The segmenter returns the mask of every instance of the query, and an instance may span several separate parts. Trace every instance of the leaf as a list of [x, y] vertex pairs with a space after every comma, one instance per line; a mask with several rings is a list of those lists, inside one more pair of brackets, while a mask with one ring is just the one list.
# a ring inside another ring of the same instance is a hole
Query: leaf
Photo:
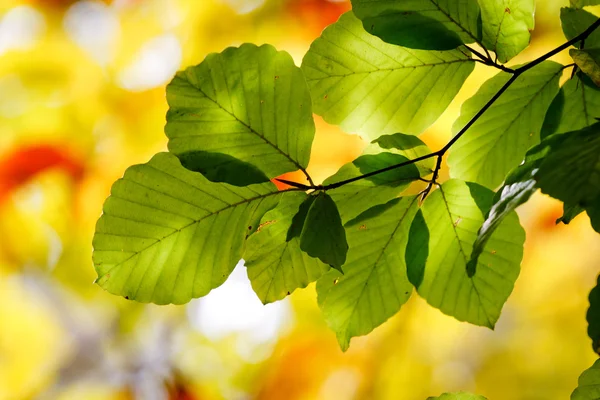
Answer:
[[586, 211], [590, 219], [592, 227], [596, 232], [600, 233], [600, 198], [598, 198], [594, 203], [596, 204], [591, 205], [586, 208]]
[[346, 239], [346, 234], [335, 203], [331, 197], [325, 192], [320, 192], [312, 203], [306, 217], [300, 238], [300, 248], [312, 257], [318, 258], [325, 263], [330, 265], [336, 269], [341, 270], [341, 266], [345, 263], [348, 250], [348, 245]]
[[409, 279], [417, 289], [418, 293], [432, 306], [461, 321], [466, 321], [473, 324], [493, 328], [499, 317], [502, 308], [512, 291], [520, 269], [519, 265], [523, 255], [524, 232], [515, 213], [508, 215], [488, 241], [484, 251], [479, 258], [476, 275], [468, 277], [466, 268], [477, 233], [484, 220], [484, 216], [490, 208], [493, 194], [490, 190], [473, 183], [467, 183], [457, 180], [451, 180], [446, 182], [425, 200], [411, 227], [410, 236], [406, 252]]
[[484, 47], [495, 52], [500, 62], [505, 63], [518, 54], [529, 45], [531, 37], [530, 33], [534, 27], [535, 0], [479, 0], [479, 4], [481, 8], [481, 13], [483, 32], [483, 42]]
[[586, 318], [588, 323], [588, 335], [592, 340], [592, 346], [595, 353], [600, 353], [600, 277], [599, 275], [596, 286], [590, 291], [589, 298], [590, 306], [587, 312]]
[[580, 8], [587, 6], [597, 5], [600, 4], [600, 0], [570, 0], [571, 7]]
[[[539, 142], [543, 120], [550, 104], [559, 90], [558, 85], [563, 66], [550, 61], [545, 61], [534, 68], [523, 73], [500, 97], [469, 129], [453, 146], [448, 161], [452, 177], [479, 183], [490, 188], [495, 188], [501, 183], [508, 172], [522, 161], [528, 149]], [[460, 117], [453, 126], [454, 134], [458, 133], [484, 106], [510, 78], [509, 73], [501, 72], [483, 84], [477, 93], [463, 104]]]
[[538, 183], [542, 192], [569, 204], [583, 206], [581, 207], [593, 206], [600, 197], [600, 122], [579, 131], [568, 134], [561, 146], [548, 154], [540, 166], [537, 176]]
[[453, 49], [463, 44], [477, 42], [482, 38], [481, 27], [480, 10], [476, 0], [451, 1], [445, 0], [352, 0], [352, 7], [355, 14], [363, 23], [365, 30], [389, 43], [409, 48], [429, 50], [448, 50]]
[[[569, 40], [573, 39], [582, 33], [598, 20], [596, 16], [584, 10], [566, 7], [561, 8], [561, 19], [562, 27], [565, 37]], [[585, 47], [600, 47], [600, 30], [596, 30], [591, 33], [585, 41]], [[580, 48], [580, 42], [574, 44], [575, 48]]]
[[148, 163], [129, 167], [122, 178], [113, 184], [110, 197], [105, 202], [102, 215], [97, 223], [93, 244], [94, 248], [93, 261], [98, 276], [97, 283], [111, 293], [142, 302], [183, 304], [194, 298], [203, 296], [223, 283], [241, 258], [246, 235], [255, 230], [261, 217], [278, 203], [280, 193], [272, 183], [254, 185], [242, 188], [209, 181], [201, 175], [183, 168], [176, 157], [168, 153], [158, 153]]
[[385, 43], [364, 31], [360, 21], [349, 11], [342, 15], [339, 21], [325, 29], [320, 37], [313, 42], [303, 61], [302, 68], [305, 74], [311, 91], [315, 113], [322, 116], [328, 123], [340, 125], [347, 132], [358, 133], [372, 140], [384, 134], [400, 133], [419, 134], [432, 124], [448, 106], [474, 68], [474, 62], [466, 51], [448, 51], [444, 52], [412, 50]]
[[286, 236], [286, 241], [288, 242], [295, 238], [299, 238], [302, 232], [303, 227], [309, 210], [317, 196], [304, 196], [303, 201], [300, 205], [292, 219], [291, 223]]
[[600, 91], [587, 76], [579, 72], [575, 77], [567, 81], [562, 87], [550, 106], [546, 115], [541, 134], [542, 139], [554, 133], [562, 133], [577, 130], [591, 125], [596, 122], [596, 118], [600, 117]]
[[582, 50], [575, 49], [571, 49], [569, 53], [577, 65], [585, 74], [589, 76], [596, 85], [596, 86], [600, 86], [600, 48], [587, 48]]
[[502, 187], [498, 190], [494, 196], [491, 209], [486, 215], [486, 218], [478, 232], [477, 238], [474, 243], [469, 262], [467, 264], [467, 274], [472, 277], [475, 273], [479, 256], [483, 253], [485, 246], [495, 231], [506, 217], [515, 214], [512, 212], [521, 205], [527, 202], [530, 198], [538, 189], [537, 181], [535, 176], [543, 159], [551, 149], [559, 146], [567, 135], [556, 134], [550, 137], [528, 151], [523, 163], [509, 173]]
[[365, 335], [394, 315], [408, 299], [412, 291], [412, 287], [406, 275], [406, 266], [404, 256], [411, 221], [418, 209], [417, 196], [394, 199], [383, 205], [375, 206], [348, 223], [346, 227], [349, 246], [348, 259], [344, 267], [344, 276], [332, 271], [321, 278], [317, 283], [318, 301], [328, 325], [336, 334], [342, 350], [347, 350], [352, 337]]
[[565, 224], [569, 224], [572, 220], [580, 214], [585, 211], [581, 206], [575, 205], [563, 204], [563, 216], [556, 221], [557, 224], [561, 222]]
[[596, 400], [600, 398], [600, 360], [597, 360], [589, 369], [583, 372], [578, 381], [578, 386], [572, 394], [571, 396], [571, 400]]
[[278, 206], [266, 214], [261, 221], [259, 230], [248, 238], [244, 258], [247, 272], [253, 288], [262, 302], [266, 304], [282, 299], [299, 288], [304, 288], [310, 283], [315, 281], [331, 268], [300, 250], [300, 238], [296, 236], [288, 240], [287, 238], [292, 218], [307, 198], [314, 199], [314, 196], [308, 197], [304, 192], [290, 192], [284, 194]]
[[279, 51], [269, 45], [258, 46], [245, 44], [238, 48], [229, 48], [219, 54], [211, 54], [200, 64], [179, 72], [167, 87], [167, 99], [169, 106], [165, 131], [169, 139], [169, 150], [180, 158], [186, 167], [203, 174], [212, 181], [232, 183], [239, 186], [266, 181], [287, 172], [305, 169], [309, 160], [315, 127], [312, 115], [310, 95], [302, 72], [294, 63], [290, 55]]
[[426, 400], [487, 400], [485, 397], [465, 392], [459, 392], [455, 393], [445, 393], [438, 397], [430, 397]]
[[[383, 204], [396, 197], [408, 187], [410, 183], [422, 176], [430, 175], [434, 166], [432, 158], [365, 179], [359, 180], [328, 191], [338, 207], [342, 221], [347, 222], [375, 205]], [[421, 140], [414, 136], [397, 133], [393, 135], [385, 135], [373, 141], [356, 160], [341, 167], [338, 172], [324, 181], [324, 186], [360, 176], [367, 173], [426, 155], [432, 152]]]

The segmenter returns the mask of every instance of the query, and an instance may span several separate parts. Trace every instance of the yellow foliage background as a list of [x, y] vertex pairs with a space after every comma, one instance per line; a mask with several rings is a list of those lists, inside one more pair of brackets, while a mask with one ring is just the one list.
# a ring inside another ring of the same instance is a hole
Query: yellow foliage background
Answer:
[[[423, 400], [446, 391], [469, 390], [495, 400], [568, 399], [580, 373], [595, 360], [586, 331], [587, 298], [600, 268], [600, 239], [583, 215], [567, 226], [553, 223], [561, 214], [561, 204], [539, 194], [518, 212], [527, 231], [526, 253], [520, 278], [494, 332], [457, 321], [428, 306], [415, 295], [398, 314], [367, 337], [354, 339], [348, 353], [342, 353], [318, 311], [313, 285], [276, 304], [263, 307], [252, 293], [242, 266], [221, 289], [184, 307], [141, 305], [104, 293], [96, 284], [91, 257], [94, 226], [112, 184], [130, 164], [144, 162], [167, 145], [163, 131], [166, 109], [165, 86], [177, 69], [201, 62], [206, 54], [245, 42], [270, 43], [291, 53], [297, 64], [322, 29], [350, 7], [348, 2], [328, 0], [0, 0], [0, 169], [0, 243], [0, 400], [49, 399], [299, 399], [392, 399]], [[358, 136], [346, 134], [316, 117], [317, 131], [309, 172], [320, 181], [357, 156], [365, 144]], [[532, 45], [511, 63], [520, 64], [552, 49], [564, 41], [560, 28], [559, 9], [567, 0], [539, 0]], [[454, 102], [435, 125], [421, 136], [435, 150], [447, 141], [462, 102], [496, 72], [479, 64]], [[43, 163], [53, 150], [63, 154], [56, 162]], [[43, 165], [32, 173], [22, 172], [23, 165]], [[569, 64], [568, 54], [560, 54], [553, 59]], [[37, 147], [38, 153], [21, 152]]]

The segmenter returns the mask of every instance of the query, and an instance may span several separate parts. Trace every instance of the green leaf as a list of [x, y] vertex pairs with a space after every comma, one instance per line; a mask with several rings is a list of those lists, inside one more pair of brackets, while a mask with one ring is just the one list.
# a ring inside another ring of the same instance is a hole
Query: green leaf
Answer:
[[301, 192], [291, 192], [284, 194], [278, 206], [263, 216], [259, 230], [248, 238], [244, 258], [247, 272], [253, 288], [262, 302], [266, 304], [282, 299], [299, 288], [304, 288], [310, 283], [315, 281], [330, 269], [327, 265], [301, 251], [299, 237], [287, 238], [292, 218], [307, 198], [315, 199]]
[[[561, 8], [561, 19], [562, 27], [565, 37], [569, 40], [573, 39], [583, 32], [599, 19], [598, 17], [582, 9], [578, 9], [566, 7]], [[600, 47], [600, 30], [596, 30], [591, 33], [585, 41], [585, 47]], [[580, 48], [580, 42], [574, 44], [575, 47]]]
[[543, 141], [538, 145], [528, 151], [523, 163], [509, 173], [503, 185], [496, 193], [493, 200], [491, 209], [487, 214], [484, 222], [478, 232], [478, 236], [474, 243], [470, 259], [467, 265], [467, 272], [470, 277], [475, 274], [479, 256], [483, 253], [487, 241], [491, 238], [493, 233], [507, 216], [512, 215], [514, 210], [529, 200], [532, 195], [537, 191], [538, 185], [535, 176], [543, 159], [551, 149], [560, 145], [566, 136], [558, 134]]
[[557, 224], [561, 222], [565, 224], [569, 224], [572, 220], [580, 214], [585, 211], [581, 206], [575, 205], [563, 204], [563, 216], [556, 221]]
[[310, 208], [316, 198], [313, 194], [312, 196], [304, 196], [303, 200], [292, 219], [291, 224], [288, 230], [286, 237], [286, 241], [288, 242], [295, 238], [299, 238], [302, 232], [303, 227]]
[[535, 0], [479, 0], [479, 4], [481, 9], [483, 32], [483, 43], [484, 47], [495, 52], [500, 62], [505, 63], [518, 54], [529, 45], [531, 37], [530, 33], [534, 27]]
[[409, 279], [415, 286], [418, 292], [431, 305], [461, 321], [465, 321], [478, 325], [493, 328], [499, 317], [502, 308], [512, 291], [519, 273], [525, 235], [515, 213], [508, 215], [488, 240], [484, 251], [479, 258], [476, 275], [468, 277], [466, 268], [478, 230], [484, 221], [484, 216], [490, 208], [493, 195], [492, 191], [473, 183], [467, 183], [457, 180], [451, 180], [446, 182], [426, 199], [411, 228], [409, 241], [406, 252]]
[[402, 132], [409, 134], [419, 134], [432, 124], [448, 106], [474, 68], [474, 62], [466, 51], [448, 51], [444, 52], [412, 50], [388, 44], [367, 33], [353, 13], [349, 12], [341, 16], [338, 22], [326, 28], [320, 37], [313, 42], [303, 61], [302, 68], [305, 73], [311, 91], [315, 112], [331, 124], [339, 124], [346, 132], [357, 133], [373, 140], [383, 134]]
[[596, 123], [596, 118], [600, 117], [600, 91], [586, 75], [578, 72], [575, 77], [569, 80], [563, 85], [558, 94], [553, 101], [546, 115], [541, 134], [542, 139], [555, 133], [563, 133], [581, 129]]
[[97, 223], [93, 244], [94, 248], [93, 259], [98, 278], [96, 282], [111, 293], [142, 302], [183, 304], [194, 298], [203, 296], [223, 283], [241, 258], [246, 236], [255, 230], [261, 217], [277, 204], [281, 192], [271, 183], [250, 186], [242, 188], [209, 181], [201, 175], [183, 168], [176, 157], [168, 153], [158, 153], [148, 163], [129, 167], [123, 177], [112, 185], [111, 195], [104, 204], [103, 214]]
[[408, 299], [412, 291], [412, 287], [406, 275], [406, 267], [404, 255], [411, 221], [418, 209], [417, 196], [394, 199], [383, 205], [377, 205], [346, 224], [347, 237], [350, 248], [347, 262], [344, 266], [344, 276], [332, 271], [321, 278], [317, 283], [318, 301], [328, 325], [336, 334], [341, 347], [344, 351], [349, 347], [350, 339], [356, 336], [365, 335], [394, 315]]
[[580, 8], [587, 6], [597, 5], [600, 4], [600, 0], [570, 0], [571, 7]]
[[585, 207], [595, 205], [600, 196], [600, 122], [579, 131], [568, 134], [561, 146], [548, 154], [542, 163], [536, 176], [542, 192], [569, 204]]
[[426, 400], [487, 400], [485, 397], [465, 392], [459, 392], [455, 393], [445, 393], [438, 397], [430, 397]]
[[589, 76], [596, 85], [596, 86], [600, 86], [600, 48], [587, 48], [582, 50], [575, 49], [571, 49], [569, 53], [577, 65], [585, 74]]
[[305, 252], [312, 257], [318, 258], [325, 263], [330, 265], [335, 268], [341, 270], [341, 266], [345, 263], [348, 250], [348, 244], [346, 240], [346, 234], [336, 205], [332, 198], [325, 192], [320, 192], [312, 203], [306, 217], [300, 238], [300, 248]]
[[352, 0], [352, 7], [355, 14], [363, 23], [365, 30], [371, 34], [379, 37], [386, 42], [409, 48], [429, 50], [448, 50], [453, 49], [463, 44], [477, 42], [482, 38], [480, 11], [476, 0], [449, 1], [445, 0]]
[[592, 228], [597, 232], [600, 233], [600, 198], [598, 198], [593, 205], [586, 207], [586, 211], [591, 221]]
[[169, 139], [169, 150], [180, 157], [186, 167], [203, 174], [211, 180], [243, 186], [252, 183], [265, 182], [272, 178], [287, 172], [305, 169], [309, 160], [315, 127], [312, 115], [310, 95], [302, 72], [294, 63], [290, 55], [279, 51], [269, 45], [258, 46], [245, 44], [238, 48], [229, 48], [219, 54], [211, 54], [200, 64], [179, 72], [167, 87], [167, 99], [169, 106], [165, 131]]
[[[543, 120], [550, 104], [559, 90], [558, 85], [563, 66], [550, 61], [545, 61], [534, 68], [523, 73], [500, 97], [469, 129], [459, 141], [452, 147], [448, 162], [452, 177], [479, 183], [490, 188], [495, 188], [503, 181], [507, 173], [522, 161], [528, 149], [539, 142]], [[483, 84], [477, 93], [463, 104], [460, 117], [453, 126], [453, 133], [458, 133], [483, 107], [511, 77], [509, 73], [501, 72]]]
[[595, 400], [600, 399], [600, 360], [597, 360], [589, 369], [583, 372], [578, 381], [578, 386], [572, 394], [571, 396], [571, 400]]
[[586, 318], [588, 323], [588, 335], [592, 340], [592, 346], [595, 353], [600, 353], [600, 275], [597, 280], [597, 285], [590, 291], [589, 298], [590, 306], [587, 312]]
[[[410, 183], [422, 176], [430, 175], [434, 166], [432, 158], [423, 161], [364, 179], [359, 180], [328, 191], [337, 205], [341, 218], [344, 223], [354, 218], [363, 212], [378, 204], [383, 204], [396, 197], [408, 187]], [[393, 135], [384, 135], [372, 142], [364, 151], [362, 155], [351, 163], [346, 164], [335, 174], [324, 181], [324, 186], [360, 176], [367, 173], [390, 166], [431, 153], [430, 149], [417, 137], [398, 133]]]

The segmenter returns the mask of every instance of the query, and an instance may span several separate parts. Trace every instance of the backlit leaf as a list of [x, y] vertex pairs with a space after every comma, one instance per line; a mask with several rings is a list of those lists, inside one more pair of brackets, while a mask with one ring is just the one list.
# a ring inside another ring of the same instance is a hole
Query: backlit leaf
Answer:
[[142, 302], [181, 304], [204, 295], [224, 282], [241, 258], [246, 236], [255, 230], [262, 216], [276, 205], [281, 194], [272, 183], [248, 186], [242, 188], [220, 183], [212, 183], [201, 175], [183, 168], [176, 157], [168, 153], [158, 153], [148, 163], [129, 167], [122, 178], [113, 184], [110, 197], [104, 203], [103, 214], [97, 223], [93, 243], [94, 249], [93, 260], [98, 276], [97, 283], [111, 293]]
[[471, 278], [467, 273], [467, 266], [478, 231], [484, 220], [484, 216], [491, 207], [493, 192], [479, 185], [455, 180], [451, 180], [444, 183], [440, 188], [429, 195], [415, 218], [411, 227], [410, 236], [406, 252], [406, 261], [408, 268], [408, 276], [420, 295], [431, 305], [456, 319], [491, 328], [495, 326], [503, 306], [513, 289], [514, 283], [519, 275], [520, 265], [523, 254], [524, 232], [515, 213], [508, 215], [487, 242], [484, 252], [480, 255], [475, 274]]
[[265, 182], [284, 173], [306, 168], [309, 160], [315, 129], [312, 113], [310, 95], [302, 72], [294, 63], [290, 55], [279, 51], [269, 45], [258, 46], [245, 44], [238, 48], [229, 48], [219, 54], [211, 54], [200, 64], [179, 72], [167, 87], [167, 99], [169, 106], [165, 131], [169, 139], [169, 150], [180, 157], [185, 167], [203, 174], [212, 181], [225, 182], [241, 186], [253, 183]]
[[600, 48], [587, 48], [582, 50], [575, 49], [571, 49], [569, 53], [581, 71], [588, 75], [597, 86], [600, 86]]
[[597, 360], [589, 369], [583, 372], [578, 381], [578, 386], [572, 394], [571, 396], [571, 400], [596, 400], [600, 398], [600, 360]]
[[588, 335], [592, 340], [592, 347], [595, 352], [600, 354], [600, 277], [599, 275], [596, 286], [590, 291], [589, 298], [590, 306], [588, 309], [586, 317], [588, 324]]
[[357, 133], [371, 139], [387, 134], [399, 132], [410, 134], [420, 134], [436, 120], [448, 106], [474, 68], [474, 62], [466, 51], [423, 51], [407, 49], [385, 43], [365, 31], [357, 18], [350, 12], [341, 16], [339, 21], [325, 29], [320, 38], [314, 41], [302, 64], [311, 92], [315, 112], [331, 124], [339, 124], [346, 132]]
[[[569, 40], [573, 39], [582, 33], [598, 20], [598, 17], [585, 10], [566, 7], [561, 8], [561, 20], [563, 32], [566, 38]], [[595, 30], [585, 41], [585, 47], [600, 47], [600, 30]], [[582, 43], [578, 42], [573, 45], [578, 48], [579, 48]]]
[[326, 274], [317, 283], [319, 303], [329, 327], [335, 331], [342, 350], [346, 350], [352, 337], [365, 335], [394, 315], [407, 300], [412, 292], [412, 286], [406, 276], [405, 251], [410, 225], [418, 207], [417, 196], [394, 199], [383, 205], [375, 206], [347, 224], [346, 229], [349, 247], [348, 258], [344, 268], [344, 276], [339, 275], [337, 271]]
[[482, 37], [480, 11], [476, 0], [352, 0], [353, 11], [363, 23], [365, 30], [389, 43], [409, 48], [431, 50], [448, 50], [453, 49], [461, 45], [480, 41]]
[[300, 206], [308, 196], [301, 192], [291, 192], [284, 194], [278, 206], [265, 214], [257, 232], [248, 237], [244, 258], [247, 272], [253, 288], [262, 302], [266, 304], [282, 299], [299, 288], [304, 288], [331, 268], [300, 250], [300, 238], [296, 236], [288, 240], [288, 231], [293, 218]]
[[529, 45], [531, 35], [530, 33], [534, 27], [535, 0], [479, 0], [479, 4], [481, 8], [483, 32], [483, 44], [487, 49], [495, 52], [500, 62], [505, 63], [518, 54]]
[[[558, 85], [563, 66], [550, 61], [546, 61], [521, 75], [477, 121], [452, 148], [448, 160], [452, 177], [479, 183], [490, 188], [494, 188], [501, 184], [508, 172], [522, 161], [528, 149], [539, 142], [543, 120], [550, 104], [559, 90]], [[510, 78], [509, 74], [502, 72], [483, 84], [477, 93], [463, 104], [460, 117], [453, 126], [453, 133], [458, 133], [482, 108]]]

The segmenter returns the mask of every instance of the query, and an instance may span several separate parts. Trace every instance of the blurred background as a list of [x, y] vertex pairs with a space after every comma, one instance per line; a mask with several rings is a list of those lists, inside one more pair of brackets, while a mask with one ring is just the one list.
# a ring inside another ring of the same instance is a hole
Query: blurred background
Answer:
[[[110, 295], [96, 285], [91, 257], [94, 226], [111, 185], [129, 165], [147, 161], [154, 153], [167, 149], [163, 131], [166, 109], [165, 86], [177, 70], [201, 62], [208, 53], [245, 42], [270, 43], [291, 53], [299, 65], [312, 40], [351, 6], [345, 0], [0, 0], [0, 400], [49, 399], [197, 400], [220, 399], [423, 399], [446, 391], [471, 390], [494, 400], [567, 399], [579, 376], [595, 360], [586, 331], [587, 296], [600, 269], [600, 236], [593, 232], [585, 215], [566, 226], [553, 223], [561, 214], [561, 204], [539, 194], [519, 212], [528, 235], [521, 276], [494, 332], [459, 322], [426, 305], [416, 296], [394, 317], [367, 337], [354, 339], [348, 353], [342, 353], [320, 314], [312, 285], [275, 304], [262, 306], [252, 291], [242, 264], [236, 268], [229, 281], [206, 297], [178, 307], [143, 305]], [[347, 134], [316, 117], [317, 133], [309, 171], [321, 181], [360, 153], [365, 144], [358, 136]], [[539, 0], [532, 45], [513, 64], [532, 59], [564, 42], [558, 15], [566, 0]], [[496, 72], [479, 64], [454, 103], [422, 137], [434, 150], [446, 142], [462, 101], [474, 94], [482, 82]], [[568, 64], [567, 53], [554, 58]]]

